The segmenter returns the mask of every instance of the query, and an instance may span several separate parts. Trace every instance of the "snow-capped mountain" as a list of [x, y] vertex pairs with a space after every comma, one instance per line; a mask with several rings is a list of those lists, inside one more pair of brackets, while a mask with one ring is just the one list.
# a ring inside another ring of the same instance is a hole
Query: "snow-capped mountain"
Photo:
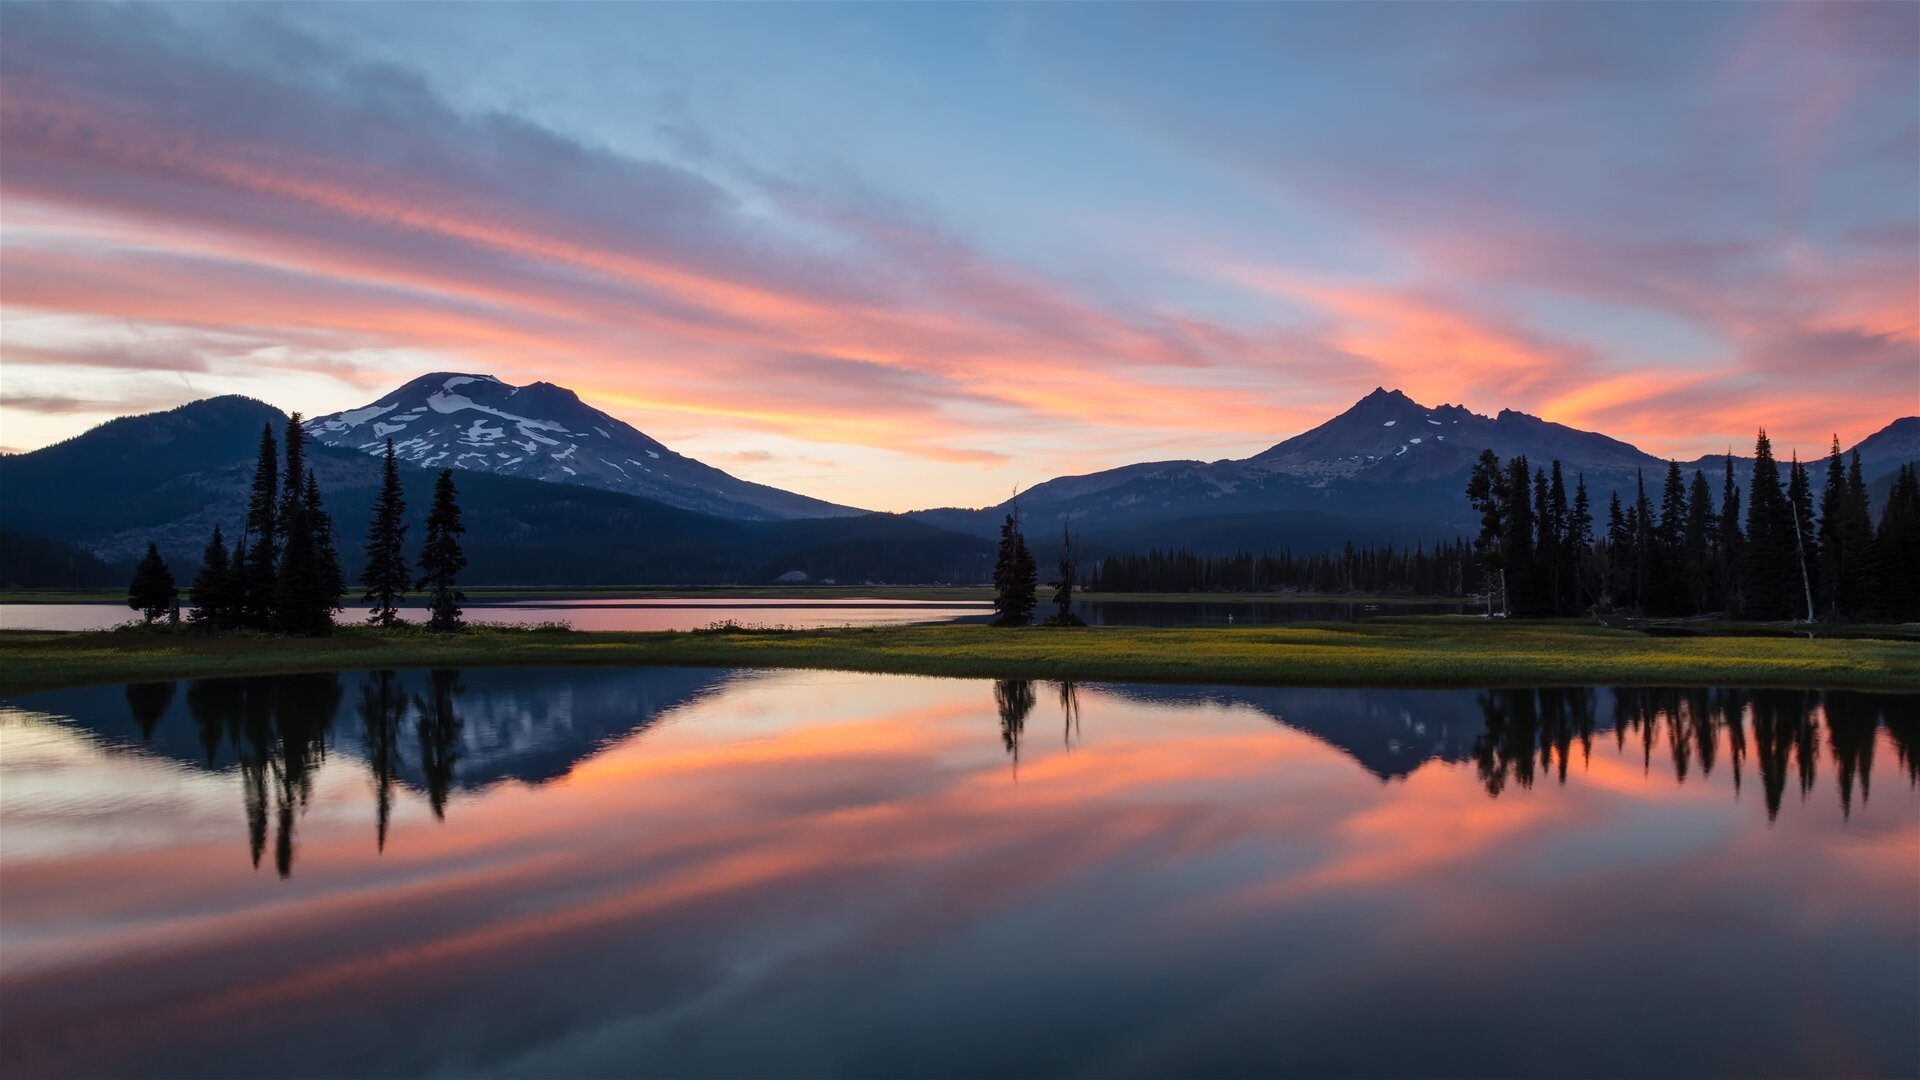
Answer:
[[311, 419], [305, 427], [320, 442], [379, 455], [390, 438], [400, 458], [422, 467], [457, 469], [601, 488], [640, 496], [685, 509], [746, 521], [850, 516], [866, 512], [739, 479], [719, 469], [677, 453], [628, 424], [582, 402], [573, 391], [543, 381], [516, 387], [488, 375], [442, 372], [419, 377], [367, 406]]

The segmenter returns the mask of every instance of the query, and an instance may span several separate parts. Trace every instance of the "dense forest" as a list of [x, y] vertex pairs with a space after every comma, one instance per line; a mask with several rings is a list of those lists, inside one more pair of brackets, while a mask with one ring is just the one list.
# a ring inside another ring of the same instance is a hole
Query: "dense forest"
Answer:
[[1099, 560], [1083, 578], [1086, 589], [1103, 592], [1244, 592], [1299, 591], [1325, 593], [1400, 594], [1463, 597], [1481, 591], [1482, 569], [1471, 547], [1463, 540], [1426, 547], [1346, 547], [1339, 552], [1296, 555], [1290, 552], [1258, 555], [1243, 552], [1224, 556], [1201, 556], [1182, 549], [1111, 555]]
[[1489, 584], [1487, 609], [1513, 614], [1571, 614], [1598, 609], [1664, 616], [1719, 614], [1737, 618], [1841, 621], [1920, 618], [1920, 477], [1911, 463], [1898, 471], [1876, 524], [1857, 452], [1848, 460], [1834, 441], [1818, 496], [1808, 465], [1793, 459], [1782, 469], [1763, 430], [1757, 440], [1750, 491], [1741, 492], [1729, 457], [1716, 493], [1704, 472], [1696, 469], [1690, 480], [1671, 462], [1654, 495], [1642, 475], [1629, 505], [1612, 496], [1602, 525], [1597, 525], [1580, 477], [1569, 500], [1559, 460], [1546, 469], [1532, 467], [1523, 455], [1503, 463], [1489, 450], [1476, 462], [1466, 494], [1481, 517], [1481, 529], [1472, 546]]

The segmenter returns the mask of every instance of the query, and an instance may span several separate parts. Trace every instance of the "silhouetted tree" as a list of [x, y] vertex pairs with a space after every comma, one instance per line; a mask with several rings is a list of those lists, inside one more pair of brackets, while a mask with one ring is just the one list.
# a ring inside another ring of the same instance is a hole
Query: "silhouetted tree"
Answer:
[[1713, 567], [1712, 547], [1716, 526], [1709, 484], [1703, 471], [1696, 469], [1688, 493], [1683, 542], [1683, 558], [1687, 611], [1696, 614], [1711, 610]]
[[330, 627], [332, 614], [343, 609], [346, 586], [340, 562], [333, 519], [325, 509], [315, 474], [310, 468], [307, 473], [303, 494], [303, 509], [314, 547], [318, 581], [320, 590], [315, 602], [324, 606]]
[[1816, 615], [1813, 587], [1813, 577], [1818, 560], [1814, 510], [1808, 474], [1797, 458], [1797, 451], [1792, 459], [1789, 471], [1788, 500], [1792, 515], [1793, 540], [1796, 577], [1799, 589], [1795, 594], [1798, 603], [1794, 610], [1804, 613], [1805, 621], [1812, 622]]
[[1722, 497], [1714, 547], [1714, 595], [1711, 605], [1732, 615], [1740, 615], [1743, 605], [1742, 597], [1745, 543], [1741, 528], [1741, 497], [1735, 478], [1733, 456], [1728, 454], [1725, 460]]
[[1882, 614], [1896, 620], [1920, 620], [1920, 472], [1912, 463], [1901, 467], [1891, 488], [1875, 539], [1883, 583], [1881, 591]]
[[993, 578], [996, 593], [994, 604], [997, 615], [996, 622], [1003, 626], [1025, 626], [1030, 622], [1036, 604], [1037, 568], [1023, 537], [1016, 506], [1006, 517], [1002, 527]]
[[1593, 519], [1583, 473], [1577, 477], [1574, 499], [1568, 520], [1565, 542], [1570, 579], [1571, 611], [1586, 610], [1596, 592], [1592, 584], [1591, 559], [1593, 540], [1592, 528]]
[[1077, 625], [1081, 622], [1072, 610], [1074, 585], [1077, 573], [1077, 554], [1069, 528], [1063, 526], [1062, 540], [1055, 580], [1051, 583], [1056, 613], [1050, 621], [1058, 625]]
[[442, 470], [436, 482], [433, 500], [427, 521], [425, 539], [420, 562], [421, 576], [415, 586], [428, 591], [429, 627], [442, 632], [454, 632], [463, 628], [460, 605], [466, 598], [457, 587], [457, 576], [468, 564], [458, 539], [464, 532], [452, 470]]
[[242, 583], [242, 621], [247, 625], [265, 629], [271, 624], [277, 589], [276, 580], [280, 561], [278, 484], [278, 451], [270, 424], [264, 426], [249, 501], [245, 527], [239, 548], [245, 550], [244, 560], [236, 557], [235, 562], [244, 564], [234, 572]]
[[1496, 589], [1501, 593], [1503, 614], [1509, 613], [1506, 581], [1508, 564], [1504, 543], [1507, 532], [1506, 484], [1499, 458], [1490, 448], [1482, 451], [1472, 469], [1466, 493], [1473, 508], [1480, 513], [1480, 530], [1474, 541], [1474, 549], [1481, 561], [1486, 584], [1487, 616], [1494, 615], [1493, 597]]
[[216, 525], [212, 536], [203, 552], [203, 559], [191, 586], [190, 599], [194, 607], [192, 619], [222, 629], [237, 625], [239, 618], [239, 598], [227, 548], [220, 528]]
[[128, 606], [141, 612], [144, 622], [151, 623], [171, 615], [176, 609], [178, 593], [171, 571], [154, 543], [150, 543], [145, 555], [138, 565], [129, 587]]
[[998, 714], [1003, 745], [1012, 760], [1016, 776], [1025, 724], [1037, 700], [1032, 680], [995, 680], [993, 691]]
[[1747, 504], [1744, 569], [1741, 587], [1743, 606], [1750, 617], [1765, 619], [1789, 618], [1795, 562], [1795, 527], [1793, 510], [1786, 497], [1768, 436], [1763, 429], [1756, 439], [1756, 457]]
[[386, 442], [381, 486], [374, 502], [365, 545], [366, 561], [362, 576], [365, 593], [362, 599], [373, 603], [368, 620], [380, 626], [393, 626], [398, 620], [398, 604], [411, 584], [404, 549], [404, 538], [408, 527], [404, 520], [406, 506], [392, 439]]

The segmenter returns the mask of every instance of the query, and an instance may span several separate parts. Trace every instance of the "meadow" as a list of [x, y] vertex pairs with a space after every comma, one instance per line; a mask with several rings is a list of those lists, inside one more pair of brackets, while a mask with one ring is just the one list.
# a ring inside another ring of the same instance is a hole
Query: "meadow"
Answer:
[[417, 628], [344, 628], [327, 638], [295, 638], [246, 633], [215, 635], [166, 626], [80, 633], [0, 632], [0, 693], [92, 683], [355, 669], [585, 664], [811, 668], [937, 676], [1116, 681], [1434, 688], [1561, 685], [1732, 685], [1736, 686], [1920, 691], [1920, 642], [1909, 639], [1657, 634], [1574, 621], [1497, 621], [1445, 616], [1377, 619], [1362, 623], [1229, 628], [1040, 627], [1005, 629], [982, 625], [790, 630], [713, 629], [678, 633], [575, 632], [562, 627], [474, 627], [459, 635], [439, 635]]

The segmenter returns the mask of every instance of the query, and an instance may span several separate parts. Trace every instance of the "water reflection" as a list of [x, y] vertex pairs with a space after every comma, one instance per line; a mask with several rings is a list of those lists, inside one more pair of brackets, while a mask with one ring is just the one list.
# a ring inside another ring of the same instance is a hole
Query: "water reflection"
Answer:
[[[661, 669], [476, 669], [102, 687], [22, 697], [0, 719], [0, 842], [8, 899], [0, 914], [0, 1073], [7, 1075], [717, 1074], [1156, 1074], [1897, 1075], [1916, 1071], [1910, 1017], [1920, 1005], [1920, 777], [1914, 696], [1641, 688], [1403, 691], [1105, 685]], [[1605, 999], [1610, 1019], [1566, 1053], [1566, 1008]]]

